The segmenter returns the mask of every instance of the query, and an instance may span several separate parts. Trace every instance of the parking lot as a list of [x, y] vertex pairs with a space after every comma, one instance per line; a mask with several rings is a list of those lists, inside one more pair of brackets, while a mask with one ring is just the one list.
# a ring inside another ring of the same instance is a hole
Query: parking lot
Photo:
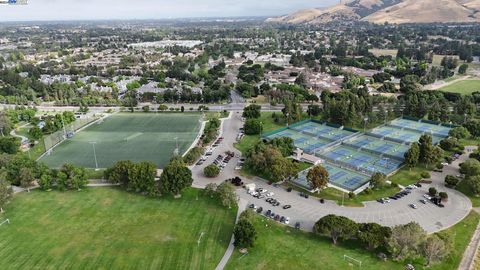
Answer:
[[[424, 185], [420, 188], [415, 189], [409, 194], [400, 199], [383, 204], [375, 201], [365, 203], [365, 207], [342, 207], [331, 201], [326, 201], [322, 204], [318, 198], [314, 197], [305, 198], [300, 196], [299, 192], [295, 191], [288, 192], [281, 186], [276, 187], [265, 184], [261, 184], [258, 186], [276, 194], [272, 197], [280, 203], [278, 206], [274, 206], [264, 199], [258, 199], [247, 193], [247, 189], [239, 190], [240, 197], [252, 204], [263, 208], [263, 214], [270, 210], [276, 214], [290, 218], [290, 225], [300, 222], [303, 230], [311, 230], [315, 222], [320, 218], [326, 215], [331, 214], [339, 215], [348, 217], [357, 222], [375, 222], [387, 226], [392, 226], [407, 223], [413, 221], [418, 222], [427, 232], [435, 232], [446, 228], [452, 226], [468, 214], [471, 208], [471, 203], [467, 198], [455, 191], [449, 190], [449, 197], [448, 201], [444, 203], [445, 207], [441, 208], [430, 202], [424, 204], [420, 202], [424, 194], [428, 193], [428, 188], [432, 185]], [[413, 209], [409, 204], [415, 204], [418, 209]], [[291, 209], [282, 209], [286, 205], [290, 205]]]

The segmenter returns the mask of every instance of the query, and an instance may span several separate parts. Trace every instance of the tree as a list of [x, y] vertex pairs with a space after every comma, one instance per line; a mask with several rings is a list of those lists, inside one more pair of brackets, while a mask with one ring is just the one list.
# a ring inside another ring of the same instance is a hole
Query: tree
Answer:
[[39, 179], [38, 182], [39, 185], [42, 190], [50, 190], [53, 182], [53, 178], [51, 174], [47, 173], [43, 174], [42, 174]]
[[473, 137], [480, 137], [480, 120], [476, 119], [472, 119], [468, 121], [464, 125], [464, 127], [467, 128], [467, 129]]
[[213, 198], [214, 194], [215, 195], [217, 191], [217, 184], [213, 183], [210, 183], [205, 186], [205, 194], [209, 196], [211, 197], [209, 198]]
[[246, 135], [257, 135], [262, 133], [263, 127], [263, 126], [260, 120], [256, 119], [247, 119], [245, 122], [244, 127], [244, 131]]
[[31, 128], [28, 133], [30, 138], [34, 140], [38, 140], [42, 138], [43, 137], [43, 133], [41, 129], [37, 126], [35, 126]]
[[311, 116], [316, 116], [320, 115], [322, 111], [319, 105], [308, 105], [308, 108], [307, 113]]
[[451, 175], [447, 175], [445, 178], [445, 184], [451, 187], [455, 187], [460, 181], [457, 177]]
[[357, 239], [365, 245], [369, 250], [373, 250], [379, 247], [386, 247], [389, 239], [391, 235], [391, 228], [382, 226], [376, 223], [363, 223], [359, 225], [359, 229], [357, 233]]
[[13, 190], [10, 185], [7, 181], [1, 178], [0, 179], [0, 213], [3, 213], [3, 208], [13, 195]]
[[426, 165], [434, 163], [440, 157], [436, 156], [435, 157], [435, 152], [434, 147], [432, 141], [432, 137], [429, 135], [422, 135], [419, 140], [420, 149], [420, 153], [419, 157], [420, 161], [424, 162], [425, 164]]
[[416, 254], [421, 244], [424, 240], [426, 236], [426, 232], [421, 228], [419, 224], [414, 222], [412, 222], [404, 225], [400, 225], [393, 227], [391, 236], [388, 243], [390, 251], [392, 255], [395, 260], [402, 260], [407, 258]]
[[247, 219], [243, 218], [245, 219], [240, 219], [236, 225], [235, 226], [233, 231], [234, 237], [234, 244], [236, 247], [245, 248], [252, 247], [256, 238], [256, 232], [255, 228], [251, 222]]
[[261, 114], [261, 106], [254, 104], [253, 104], [244, 108], [244, 110], [242, 116], [247, 119], [258, 118], [260, 118]]
[[124, 188], [138, 192], [145, 192], [150, 195], [154, 195], [157, 191], [155, 183], [156, 169], [155, 164], [146, 161], [138, 163], [134, 163], [131, 161], [118, 161], [114, 166], [110, 168], [105, 171], [104, 175], [107, 180], [112, 183], [119, 184]]
[[279, 157], [275, 159], [274, 160], [272, 167], [271, 165], [270, 172], [274, 182], [280, 182], [285, 180], [285, 179], [294, 177], [297, 175], [298, 167], [299, 169], [298, 163], [294, 163], [291, 159], [288, 159], [284, 157]]
[[437, 194], [437, 189], [434, 187], [430, 187], [429, 190], [429, 194], [432, 196], [436, 196]]
[[129, 184], [129, 171], [133, 170], [134, 164], [132, 161], [118, 161], [112, 167], [107, 169], [104, 173], [105, 178], [111, 183], [118, 184], [119, 184], [124, 187], [127, 188]]
[[463, 139], [467, 138], [471, 136], [468, 130], [464, 127], [455, 127], [449, 131], [449, 136], [459, 139]]
[[411, 168], [415, 167], [418, 163], [420, 155], [420, 147], [418, 143], [412, 143], [412, 144], [409, 150], [404, 154], [406, 164], [408, 164], [409, 168]]
[[217, 177], [219, 175], [220, 171], [219, 167], [213, 164], [209, 165], [204, 168], [204, 174], [205, 176], [210, 178]]
[[232, 206], [237, 204], [237, 194], [236, 194], [234, 186], [232, 184], [225, 182], [224, 182], [218, 186], [216, 190], [222, 203], [222, 205], [227, 207], [230, 209]]
[[71, 190], [79, 190], [85, 186], [88, 182], [86, 171], [84, 168], [77, 167], [70, 163], [66, 163], [61, 167], [57, 176], [57, 185], [60, 190], [66, 190], [64, 189]]
[[0, 137], [0, 152], [3, 153], [11, 154], [15, 154], [18, 152], [20, 145], [20, 139], [16, 137], [8, 136], [4, 137]]
[[462, 64], [459, 68], [458, 73], [462, 75], [466, 74], [468, 68], [468, 64]]
[[461, 164], [460, 167], [460, 172], [466, 176], [467, 178], [473, 176], [480, 175], [480, 161], [479, 161], [476, 159], [468, 159], [468, 160]]
[[333, 240], [333, 244], [337, 244], [339, 239], [346, 240], [350, 239], [357, 232], [358, 226], [355, 222], [346, 217], [333, 215], [328, 215], [321, 218], [315, 223], [314, 228], [314, 233], [321, 235], [328, 236]]
[[475, 176], [471, 177], [470, 177], [466, 179], [466, 182], [470, 190], [476, 195], [480, 195], [480, 175]]
[[278, 149], [282, 154], [282, 156], [287, 157], [293, 154], [293, 153], [295, 149], [294, 141], [292, 138], [288, 137], [279, 137], [281, 138], [276, 138], [270, 141], [269, 144], [272, 145]]
[[432, 264], [437, 263], [443, 260], [449, 254], [450, 250], [449, 245], [441, 238], [435, 234], [433, 234], [426, 239], [420, 246], [421, 253], [425, 258], [427, 262], [427, 266], [431, 266]]
[[180, 195], [181, 191], [186, 188], [191, 186], [193, 182], [192, 173], [190, 169], [184, 164], [183, 160], [179, 157], [174, 157], [170, 162], [164, 169], [161, 175], [159, 183], [160, 187], [160, 190], [166, 193], [170, 193], [174, 195]]
[[382, 173], [377, 173], [379, 172], [372, 174], [370, 181], [370, 186], [378, 189], [384, 187], [386, 183], [386, 175]]
[[327, 170], [322, 166], [321, 165], [317, 165], [308, 171], [306, 178], [311, 185], [313, 189], [319, 189], [319, 190], [324, 188], [328, 185], [329, 179], [329, 174]]
[[32, 183], [35, 179], [35, 177], [31, 169], [29, 168], [21, 168], [19, 174], [20, 179], [21, 181], [20, 183], [21, 187], [27, 189], [28, 193], [30, 191], [29, 188], [32, 184]]
[[13, 184], [14, 185], [21, 185], [20, 170], [23, 168], [27, 168], [32, 169], [33, 172], [36, 173], [38, 165], [35, 161], [29, 158], [25, 155], [16, 155], [7, 163], [6, 168], [6, 180]]

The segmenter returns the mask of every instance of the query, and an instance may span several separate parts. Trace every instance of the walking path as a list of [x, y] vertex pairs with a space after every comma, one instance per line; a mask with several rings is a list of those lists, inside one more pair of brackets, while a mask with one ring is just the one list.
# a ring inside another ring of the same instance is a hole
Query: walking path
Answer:
[[[229, 245], [224, 255], [219, 263], [215, 269], [216, 270], [223, 270], [226, 265], [228, 262], [235, 249], [234, 242], [234, 235], [232, 234], [231, 240]], [[239, 217], [242, 212], [246, 209], [247, 205], [247, 201], [243, 199], [240, 199], [238, 206], [238, 210], [236, 220], [237, 223], [239, 218]]]
[[474, 270], [475, 264], [476, 255], [478, 251], [480, 244], [480, 223], [479, 223], [473, 236], [463, 255], [463, 257], [459, 267], [458, 270]]

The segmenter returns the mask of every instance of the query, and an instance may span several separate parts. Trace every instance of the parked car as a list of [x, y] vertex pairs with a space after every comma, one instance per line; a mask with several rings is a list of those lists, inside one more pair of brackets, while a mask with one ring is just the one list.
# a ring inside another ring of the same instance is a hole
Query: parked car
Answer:
[[290, 221], [290, 218], [288, 217], [286, 217], [284, 223], [288, 225]]
[[295, 225], [295, 229], [300, 229], [301, 227], [301, 223], [300, 222], [296, 222]]
[[257, 213], [262, 213], [263, 209], [264, 208], [260, 207], [257, 209]]
[[410, 207], [414, 209], [417, 209], [418, 208], [417, 205], [413, 204], [410, 204]]
[[267, 210], [266, 214], [264, 214], [268, 217], [270, 217], [271, 213], [271, 210]]
[[291, 205], [287, 205], [283, 206], [283, 209], [290, 209], [291, 207]]
[[425, 199], [421, 199], [420, 201], [422, 204], [426, 204], [427, 203]]

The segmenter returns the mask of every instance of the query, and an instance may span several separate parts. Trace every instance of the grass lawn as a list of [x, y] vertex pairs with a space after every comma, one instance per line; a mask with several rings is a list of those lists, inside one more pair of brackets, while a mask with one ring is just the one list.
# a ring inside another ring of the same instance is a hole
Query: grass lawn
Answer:
[[450, 85], [444, 87], [439, 90], [449, 92], [455, 93], [459, 93], [462, 94], [467, 95], [471, 94], [476, 91], [480, 91], [480, 80], [465, 80], [463, 81], [459, 81]]
[[176, 138], [178, 138], [179, 153], [184, 153], [198, 135], [200, 125], [199, 121], [201, 114], [176, 114], [130, 113], [120, 113], [109, 117], [99, 124], [94, 124], [64, 142], [54, 149], [52, 154], [44, 157], [41, 161], [52, 167], [59, 167], [66, 162], [88, 168], [95, 168], [93, 146], [91, 142], [95, 142], [95, 150], [99, 168], [106, 168], [111, 166], [119, 160], [131, 160], [136, 162], [145, 160], [150, 161], [161, 167], [165, 166], [171, 158], [176, 147]]
[[[180, 199], [174, 199], [170, 197], [150, 198], [110, 188], [94, 188], [76, 192], [50, 192], [34, 191], [17, 195], [0, 218], [9, 218], [12, 224], [0, 226], [0, 264], [2, 269], [214, 269], [222, 257], [229, 243], [235, 218], [236, 209], [228, 209], [221, 207], [217, 201], [205, 197], [196, 189], [188, 189]], [[205, 233], [198, 246], [197, 242], [202, 232]]]
[[462, 181], [457, 185], [456, 189], [466, 195], [471, 200], [473, 208], [474, 207], [480, 207], [480, 197], [479, 197], [473, 193], [469, 186], [468, 186], [466, 181]]
[[[263, 126], [263, 132], [268, 132], [276, 130], [285, 127], [285, 125], [284, 121], [283, 121], [279, 123], [275, 123], [272, 117], [272, 112], [262, 112], [260, 118], [258, 119], [262, 122]], [[236, 144], [235, 145], [236, 148], [241, 151], [243, 155], [250, 149], [251, 149], [260, 138], [260, 135], [245, 135], [242, 139], [241, 141]], [[276, 112], [276, 114], [280, 114], [282, 113]]]
[[[316, 236], [311, 233], [302, 232], [278, 224], [269, 219], [257, 216], [254, 223], [257, 231], [257, 239], [254, 247], [249, 249], [247, 255], [242, 255], [236, 249], [225, 269], [326, 269], [360, 269], [369, 270], [386, 269], [391, 270], [404, 269], [406, 263], [389, 261], [383, 262], [378, 259], [375, 254], [367, 251], [354, 242], [350, 241], [334, 246], [329, 239]], [[447, 270], [456, 269], [479, 221], [480, 215], [472, 211], [465, 219], [445, 232], [452, 235], [454, 240], [454, 245], [449, 257], [442, 263], [426, 269], [439, 270]], [[351, 265], [343, 259], [343, 255], [347, 255], [363, 262], [361, 269], [356, 265]], [[416, 269], [425, 269], [418, 261], [415, 265]]]
[[393, 175], [386, 180], [405, 186], [416, 183], [423, 178], [419, 175], [423, 172], [430, 172], [432, 168], [427, 168], [426, 169], [424, 165], [419, 165], [415, 167], [410, 169], [408, 166], [404, 166]]

